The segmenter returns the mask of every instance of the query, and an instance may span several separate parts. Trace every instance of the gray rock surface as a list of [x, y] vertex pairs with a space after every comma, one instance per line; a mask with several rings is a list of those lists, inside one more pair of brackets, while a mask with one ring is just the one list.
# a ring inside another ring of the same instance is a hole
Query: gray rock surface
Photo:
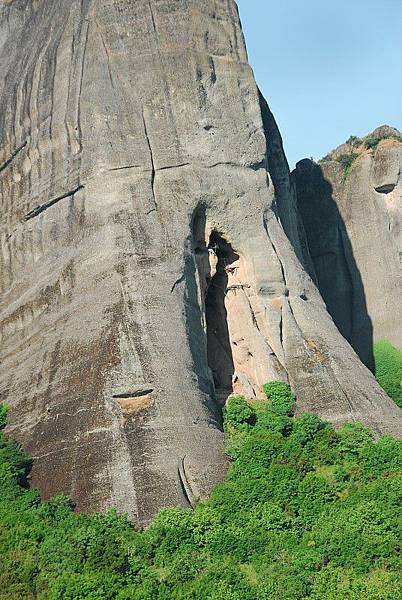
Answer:
[[259, 95], [247, 58], [236, 5], [232, 0], [35, 0], [14, 0], [0, 5], [1, 41], [0, 63], [7, 69], [0, 88], [1, 296], [0, 306], [1, 360], [0, 392], [11, 407], [9, 433], [22, 442], [34, 458], [32, 479], [46, 497], [57, 492], [69, 493], [82, 511], [116, 506], [144, 524], [159, 508], [204, 498], [226, 472], [219, 406], [233, 390], [257, 397], [266, 380], [288, 378], [298, 396], [300, 409], [313, 410], [333, 422], [361, 419], [378, 430], [401, 434], [402, 412], [388, 399], [335, 326], [316, 287], [302, 265], [310, 263], [277, 127]]
[[[361, 140], [353, 138], [332, 152], [318, 164], [306, 159], [298, 163], [293, 175], [296, 186], [300, 212], [304, 223], [320, 291], [335, 322], [342, 333], [350, 342], [365, 363], [373, 369], [372, 345], [375, 340], [386, 339], [398, 347], [402, 346], [402, 134], [393, 128], [382, 126]], [[355, 159], [347, 169], [341, 165], [344, 156], [351, 156]]]

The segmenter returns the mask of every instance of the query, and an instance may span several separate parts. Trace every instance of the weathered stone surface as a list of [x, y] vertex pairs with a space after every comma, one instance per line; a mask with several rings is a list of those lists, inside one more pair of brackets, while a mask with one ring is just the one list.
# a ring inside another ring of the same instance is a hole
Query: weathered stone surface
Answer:
[[[306, 159], [298, 163], [294, 175], [301, 214], [304, 222], [319, 288], [330, 312], [343, 335], [347, 338], [365, 363], [372, 369], [373, 365], [372, 348], [373, 340], [387, 339], [397, 346], [402, 346], [402, 134], [393, 128], [382, 126], [362, 140], [353, 139], [336, 149], [318, 164]], [[343, 157], [353, 153], [356, 159], [347, 170], [339, 163]]]
[[71, 495], [81, 509], [102, 509], [114, 505], [144, 523], [161, 507], [204, 497], [225, 472], [219, 405], [233, 389], [257, 397], [267, 379], [288, 378], [298, 395], [300, 409], [311, 409], [334, 421], [362, 419], [379, 431], [401, 432], [401, 412], [391, 403], [334, 325], [315, 286], [300, 263], [310, 263], [277, 127], [260, 97], [247, 58], [235, 3], [230, 0], [59, 0], [15, 1], [1, 6], [2, 40], [0, 63], [8, 68], [0, 89], [1, 291], [1, 395], [11, 406], [9, 432], [26, 446], [34, 458], [32, 478], [46, 496], [62, 491]]

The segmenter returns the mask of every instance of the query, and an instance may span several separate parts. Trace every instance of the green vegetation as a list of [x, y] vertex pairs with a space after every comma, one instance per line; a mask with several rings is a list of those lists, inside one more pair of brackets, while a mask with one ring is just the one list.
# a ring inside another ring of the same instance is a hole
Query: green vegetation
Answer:
[[364, 141], [364, 145], [366, 149], [375, 150], [380, 142], [383, 140], [390, 139], [399, 140], [397, 141], [402, 141], [402, 139], [396, 135], [390, 134], [389, 135], [385, 135], [377, 137], [367, 138]]
[[[363, 148], [371, 150], [375, 150], [380, 142], [387, 139], [394, 139], [401, 142], [402, 138], [395, 134], [385, 134], [381, 136], [369, 137], [361, 139], [356, 136], [352, 136], [344, 143], [350, 146], [350, 150], [336, 157], [336, 161], [340, 163], [344, 170], [343, 179], [346, 180], [356, 159], [358, 158], [359, 154], [352, 149], [356, 149]], [[332, 155], [331, 153], [322, 160], [330, 160]]]
[[375, 371], [377, 380], [380, 385], [384, 390], [394, 401], [402, 409], [402, 350], [395, 348], [389, 341], [380, 341], [374, 344]]
[[374, 137], [376, 138], [369, 138], [364, 141], [364, 145], [366, 149], [375, 150], [380, 142], [382, 138], [378, 137]]
[[358, 147], [362, 144], [362, 140], [358, 137], [353, 135], [351, 136], [350, 136], [346, 142], [346, 144], [350, 145], [353, 147]]
[[[216, 488], [208, 502], [199, 504], [195, 510], [175, 508], [161, 511], [147, 530], [139, 531], [124, 517], [112, 512], [88, 516], [74, 513], [68, 498], [58, 497], [42, 503], [37, 492], [24, 487], [27, 457], [0, 433], [0, 600], [299, 600], [397, 600], [402, 598], [402, 571], [400, 562], [401, 534], [400, 508], [402, 500], [402, 443], [389, 436], [373, 441], [371, 433], [361, 425], [345, 425], [338, 432], [314, 415], [293, 416], [294, 396], [285, 384], [277, 382], [264, 387], [268, 400], [248, 403], [241, 397], [231, 398], [225, 411], [225, 428], [227, 432], [227, 451], [233, 462], [225, 482]], [[6, 411], [1, 409], [0, 421], [4, 425]]]
[[345, 180], [347, 178], [354, 163], [358, 155], [354, 152], [350, 152], [352, 153], [344, 154], [340, 155], [336, 160], [340, 163], [344, 170], [343, 176]]

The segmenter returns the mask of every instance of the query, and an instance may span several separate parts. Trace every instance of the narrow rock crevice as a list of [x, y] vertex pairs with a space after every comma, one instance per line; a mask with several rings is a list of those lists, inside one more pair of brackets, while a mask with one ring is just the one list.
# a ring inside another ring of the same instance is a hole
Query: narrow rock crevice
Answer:
[[132, 391], [126, 392], [118, 394], [114, 394], [112, 397], [115, 399], [125, 399], [138, 397], [142, 397], [150, 394], [154, 392], [154, 388], [145, 388], [147, 389], [143, 389]]
[[148, 3], [151, 17], [152, 25], [154, 32], [157, 36], [157, 31], [155, 18], [152, 6], [151, 0], [148, 0]]
[[182, 276], [175, 281], [171, 289], [170, 293], [172, 294], [175, 290], [177, 286], [181, 283], [185, 281], [185, 275], [183, 274]]
[[53, 199], [43, 204], [36, 207], [30, 211], [24, 216], [24, 220], [27, 221], [36, 217], [40, 214], [60, 201], [73, 196], [85, 187], [82, 184], [75, 189]]
[[281, 307], [281, 313], [279, 325], [279, 331], [280, 343], [283, 350], [284, 350], [284, 326], [283, 311], [283, 307]]
[[19, 154], [27, 145], [28, 142], [26, 141], [14, 151], [10, 157], [2, 164], [0, 166], [0, 173], [6, 169], [14, 160]]
[[[268, 230], [268, 223], [264, 217], [264, 226], [267, 236], [271, 243], [274, 252], [278, 260], [281, 270], [283, 281], [285, 285], [285, 296], [290, 313], [292, 315], [293, 319], [302, 336], [302, 333], [294, 313], [293, 307], [291, 301], [290, 294], [290, 290], [288, 284], [285, 270], [284, 265], [276, 247], [276, 246], [271, 237]], [[284, 334], [283, 330], [284, 324], [282, 323], [282, 341], [284, 338]], [[283, 307], [282, 309], [282, 320], [283, 322]]]
[[155, 181], [156, 171], [153, 151], [148, 131], [147, 123], [146, 122], [144, 109], [142, 115], [143, 121], [144, 131], [149, 151], [150, 155], [151, 167], [151, 183], [152, 193], [153, 199], [155, 203], [155, 206], [157, 206], [155, 191]]
[[187, 162], [183, 163], [182, 163], [175, 165], [170, 165], [158, 168], [159, 169], [155, 169], [155, 172], [159, 172], [167, 170], [180, 168], [191, 165], [191, 163]]
[[132, 164], [134, 165], [125, 165], [116, 167], [112, 167], [108, 169], [109, 172], [125, 170], [136, 168], [140, 168], [142, 166], [140, 165]]
[[82, 128], [81, 103], [84, 80], [84, 76], [89, 33], [89, 23], [90, 22], [86, 21], [83, 26], [82, 40], [81, 44], [82, 48], [80, 60], [79, 77], [78, 90], [76, 104], [76, 118], [77, 120], [75, 129], [77, 134], [77, 142], [79, 146], [81, 153], [82, 149]]
[[266, 159], [255, 163], [247, 164], [241, 165], [243, 164], [232, 162], [224, 162], [220, 161], [207, 166], [207, 168], [215, 168], [219, 166], [223, 166], [249, 170], [250, 169], [256, 171], [263, 169], [266, 169]]

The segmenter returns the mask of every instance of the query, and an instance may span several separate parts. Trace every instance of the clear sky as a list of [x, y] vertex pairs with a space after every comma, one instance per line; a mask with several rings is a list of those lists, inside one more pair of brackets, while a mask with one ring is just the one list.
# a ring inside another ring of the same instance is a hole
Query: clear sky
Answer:
[[300, 159], [306, 157], [320, 158], [351, 135], [364, 136], [380, 125], [387, 124], [402, 130], [402, 0], [238, 0], [239, 8], [248, 49], [250, 62], [254, 69], [257, 82], [277, 120], [291, 167]]

